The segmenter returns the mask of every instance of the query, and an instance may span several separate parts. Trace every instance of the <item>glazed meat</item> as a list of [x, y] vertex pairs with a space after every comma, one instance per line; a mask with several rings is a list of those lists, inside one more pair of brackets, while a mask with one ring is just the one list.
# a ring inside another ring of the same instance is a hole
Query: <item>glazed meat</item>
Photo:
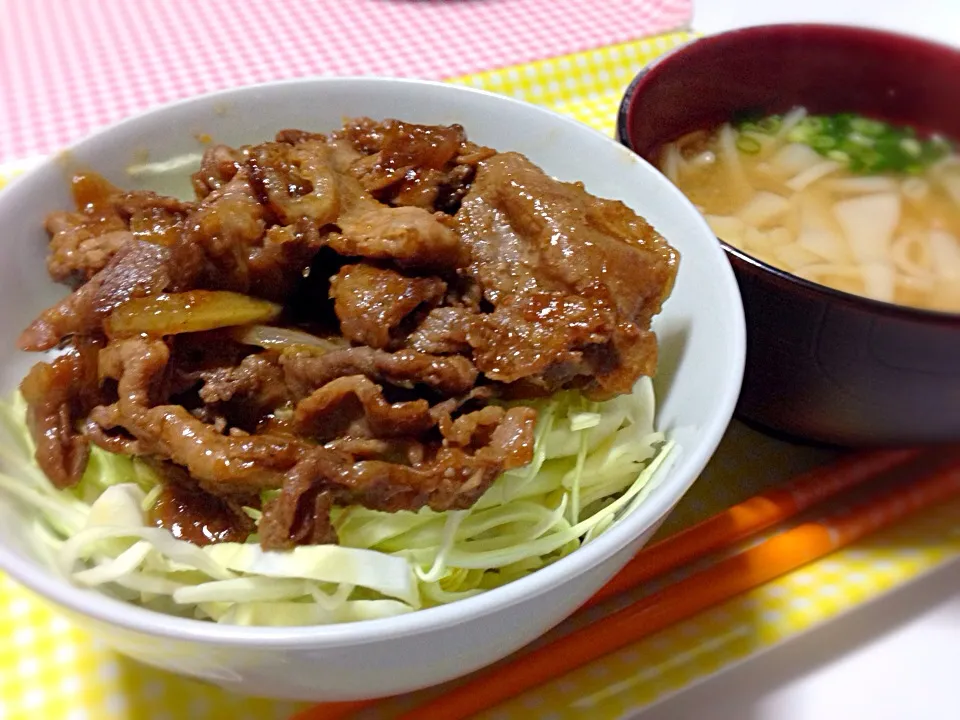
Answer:
[[21, 349], [32, 351], [50, 350], [65, 339], [74, 336], [87, 336], [99, 334], [104, 321], [113, 310], [132, 298], [159, 293], [174, 286], [173, 275], [174, 268], [169, 250], [162, 246], [142, 241], [135, 241], [122, 246], [106, 265], [87, 282], [57, 304], [41, 313], [21, 335], [18, 343]]
[[286, 348], [280, 358], [288, 384], [296, 395], [302, 395], [332, 380], [346, 375], [363, 374], [377, 381], [403, 388], [422, 386], [445, 396], [455, 396], [468, 392], [478, 380], [478, 373], [470, 359], [462, 356], [436, 356], [409, 350], [402, 350], [392, 353], [361, 346], [322, 352], [301, 348]]
[[363, 187], [378, 199], [394, 205], [408, 205], [450, 213], [455, 212], [474, 177], [477, 162], [495, 154], [493, 150], [469, 142], [461, 126], [427, 126], [393, 120], [377, 123], [365, 118], [347, 124], [341, 132], [334, 134], [332, 140], [344, 163], [341, 167], [360, 180]]
[[[511, 383], [521, 380], [542, 385], [545, 392], [561, 388], [580, 376], [592, 377], [596, 381], [600, 381], [601, 368], [593, 366], [590, 350], [610, 343], [616, 331], [615, 313], [599, 299], [554, 291], [505, 296], [493, 312], [477, 318], [467, 334], [478, 368], [489, 377], [500, 382]], [[620, 392], [630, 392], [628, 387]]]
[[21, 384], [21, 391], [29, 409], [27, 423], [37, 447], [36, 457], [40, 466], [57, 488], [70, 487], [78, 482], [84, 470], [89, 452], [89, 440], [75, 429], [78, 422], [96, 403], [99, 393], [97, 378], [97, 348], [93, 342], [84, 342], [50, 362], [40, 362], [33, 367]]
[[244, 511], [240, 500], [222, 498], [199, 489], [182, 470], [166, 463], [157, 465], [165, 480], [165, 485], [150, 512], [150, 516], [156, 524], [168, 528], [173, 536], [201, 546], [221, 542], [243, 542], [257, 529], [253, 519]]
[[306, 140], [293, 145], [280, 142], [263, 144], [249, 149], [245, 166], [248, 170], [251, 183], [261, 201], [284, 226], [302, 218], [307, 218], [319, 226], [335, 222], [340, 215], [341, 207], [338, 177], [330, 164], [330, 150], [322, 140]]
[[419, 309], [428, 310], [440, 303], [446, 291], [446, 282], [436, 277], [409, 277], [387, 268], [380, 268], [367, 264], [345, 265], [331, 283], [331, 294], [343, 336], [355, 343], [381, 349], [391, 346], [395, 341], [394, 336], [408, 317]]
[[501, 153], [482, 162], [476, 179], [457, 216], [461, 239], [470, 248], [469, 274], [480, 284], [485, 299], [494, 306], [494, 313], [477, 317], [467, 335], [480, 371], [508, 383], [523, 379], [550, 392], [576, 379], [591, 396], [598, 399], [629, 391], [639, 375], [652, 375], [656, 366], [656, 341], [648, 326], [672, 288], [677, 268], [677, 253], [652, 227], [623, 204], [590, 196], [580, 185], [557, 182], [517, 153]]
[[[50, 276], [74, 289], [24, 330], [18, 344], [29, 351], [65, 349], [55, 360], [38, 362], [21, 384], [40, 466], [58, 488], [78, 482], [92, 445], [139, 457], [154, 467], [165, 486], [149, 516], [179, 538], [200, 544], [244, 540], [255, 531], [266, 549], [338, 541], [329, 516], [334, 507], [356, 505], [383, 511], [469, 509], [502, 472], [532, 460], [536, 413], [521, 400], [575, 387], [595, 399], [630, 392], [638, 377], [655, 372], [657, 345], [649, 323], [671, 291], [679, 259], [652, 227], [623, 204], [593, 197], [582, 186], [555, 181], [522, 156], [473, 145], [459, 126], [438, 127], [360, 118], [327, 135], [288, 128], [270, 142], [236, 148], [218, 145], [207, 150], [193, 179], [195, 201], [121, 190], [93, 174], [76, 177], [73, 187], [77, 210], [48, 217]], [[256, 526], [243, 507], [263, 511]]]
[[201, 167], [192, 177], [193, 188], [198, 198], [204, 198], [211, 192], [220, 188], [234, 177], [243, 161], [243, 153], [225, 145], [217, 145], [209, 148], [204, 152], [201, 162]]
[[191, 216], [188, 226], [178, 242], [201, 257], [202, 261], [197, 267], [203, 277], [186, 280], [188, 284], [198, 283], [202, 287], [246, 292], [250, 289], [249, 258], [251, 250], [259, 245], [266, 232], [266, 208], [262, 205], [252, 185], [250, 172], [242, 168], [230, 181], [208, 195]]
[[46, 228], [51, 236], [48, 270], [54, 281], [78, 284], [88, 281], [106, 266], [123, 247], [134, 240], [143, 240], [162, 245], [172, 245], [178, 238], [186, 218], [194, 208], [194, 204], [144, 191], [124, 192], [97, 175], [81, 174], [73, 178], [72, 189], [77, 212], [54, 212], [46, 219]]
[[340, 219], [342, 233], [331, 236], [330, 246], [344, 256], [360, 256], [367, 259], [391, 261], [402, 267], [422, 268], [438, 270], [454, 270], [463, 264], [465, 257], [460, 239], [456, 232], [430, 212], [418, 207], [380, 207], [372, 209], [350, 212]]
[[106, 266], [109, 261], [122, 247], [133, 239], [133, 235], [126, 226], [116, 227], [121, 224], [119, 218], [103, 221], [99, 218], [92, 219], [82, 213], [64, 213], [53, 214], [47, 219], [46, 226], [52, 237], [48, 262], [48, 270], [52, 278], [60, 282], [86, 282]]
[[467, 334], [477, 319], [475, 311], [467, 307], [439, 307], [430, 311], [416, 329], [408, 337], [406, 342], [412, 348], [421, 352], [444, 355], [451, 354], [470, 353], [471, 349]]
[[297, 433], [323, 442], [340, 437], [366, 438], [419, 437], [435, 424], [428, 401], [421, 399], [390, 403], [384, 396], [382, 388], [364, 375], [353, 375], [338, 378], [325, 384], [297, 403], [294, 410], [293, 422]]

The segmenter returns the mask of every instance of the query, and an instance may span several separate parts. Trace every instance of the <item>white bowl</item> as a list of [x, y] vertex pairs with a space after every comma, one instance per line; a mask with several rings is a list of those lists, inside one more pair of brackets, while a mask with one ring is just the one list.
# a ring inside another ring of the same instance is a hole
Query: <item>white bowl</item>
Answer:
[[[46, 276], [44, 215], [71, 206], [68, 181], [72, 169], [91, 168], [124, 187], [150, 184], [127, 174], [130, 165], [202, 152], [199, 134], [233, 145], [267, 141], [282, 127], [324, 131], [338, 127], [345, 116], [393, 117], [417, 122], [464, 125], [471, 140], [500, 149], [520, 151], [560, 180], [582, 180], [591, 193], [623, 201], [651, 221], [682, 254], [677, 285], [655, 324], [661, 343], [658, 428], [673, 431], [683, 450], [670, 472], [642, 506], [598, 539], [558, 562], [505, 587], [458, 602], [397, 617], [336, 626], [276, 628], [226, 626], [162, 615], [74, 586], [40, 563], [29, 541], [27, 510], [0, 498], [0, 568], [61, 608], [103, 642], [147, 664], [208, 680], [243, 693], [289, 699], [345, 700], [399, 693], [449, 680], [494, 662], [536, 638], [574, 611], [635, 554], [691, 485], [712, 455], [731, 417], [741, 382], [745, 351], [743, 310], [733, 274], [716, 238], [691, 204], [659, 172], [617, 143], [580, 123], [513, 99], [443, 84], [391, 79], [347, 78], [297, 80], [231, 90], [162, 107], [101, 131], [46, 162], [0, 193], [0, 247], [5, 261], [0, 266], [0, 390], [14, 388], [36, 356], [17, 352], [14, 339], [37, 313], [65, 293]], [[178, 170], [182, 188], [192, 167]]]

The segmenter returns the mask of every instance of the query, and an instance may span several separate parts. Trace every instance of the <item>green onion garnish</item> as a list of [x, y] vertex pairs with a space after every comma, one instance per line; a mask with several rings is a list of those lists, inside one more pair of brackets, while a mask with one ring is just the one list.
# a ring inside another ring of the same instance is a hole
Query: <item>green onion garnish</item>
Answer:
[[[848, 113], [839, 113], [834, 115], [811, 115], [803, 118], [785, 135], [789, 142], [806, 144], [825, 157], [847, 164], [852, 172], [866, 174], [888, 171], [911, 174], [918, 173], [952, 151], [952, 144], [941, 136], [919, 137], [915, 129]], [[782, 124], [782, 115], [774, 115], [738, 124], [741, 132], [773, 134], [779, 131]], [[753, 154], [759, 153], [760, 145], [756, 139], [741, 134], [736, 146], [744, 153]]]
[[745, 134], [741, 134], [736, 141], [736, 145], [738, 149], [747, 154], [756, 154], [760, 151], [761, 147], [760, 143], [756, 139]]
[[775, 116], [768, 116], [763, 118], [756, 123], [758, 130], [766, 134], [773, 134], [779, 131], [782, 121], [780, 116], [773, 115]]

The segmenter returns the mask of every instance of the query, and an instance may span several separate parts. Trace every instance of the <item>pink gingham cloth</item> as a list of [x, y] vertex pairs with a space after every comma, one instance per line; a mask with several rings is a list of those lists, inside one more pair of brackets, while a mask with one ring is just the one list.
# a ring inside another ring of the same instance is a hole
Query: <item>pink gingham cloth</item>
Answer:
[[157, 104], [213, 90], [271, 80], [310, 75], [384, 75], [442, 79], [618, 43], [685, 27], [692, 13], [690, 0], [0, 0], [0, 163], [55, 151], [100, 126]]

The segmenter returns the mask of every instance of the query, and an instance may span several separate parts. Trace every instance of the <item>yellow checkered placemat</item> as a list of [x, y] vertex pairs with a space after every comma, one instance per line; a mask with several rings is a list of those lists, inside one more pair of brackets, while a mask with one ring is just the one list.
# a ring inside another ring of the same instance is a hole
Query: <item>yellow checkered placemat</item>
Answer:
[[[717, 671], [783, 641], [960, 556], [960, 500], [918, 516], [522, 696], [481, 716], [486, 720], [526, 720], [530, 718], [613, 720], [622, 718]], [[167, 720], [217, 718], [236, 720], [283, 720], [304, 705], [240, 697], [211, 686], [140, 665], [106, 649], [52, 608], [7, 578], [0, 579], [0, 720]], [[661, 53], [690, 39], [688, 34], [673, 34], [452, 80], [553, 107], [611, 135], [621, 94], [638, 69]], [[734, 422], [706, 472], [660, 531], [663, 535], [697, 521], [827, 459], [830, 454], [777, 442]], [[384, 702], [362, 716], [382, 719], [419, 699], [416, 695]]]

